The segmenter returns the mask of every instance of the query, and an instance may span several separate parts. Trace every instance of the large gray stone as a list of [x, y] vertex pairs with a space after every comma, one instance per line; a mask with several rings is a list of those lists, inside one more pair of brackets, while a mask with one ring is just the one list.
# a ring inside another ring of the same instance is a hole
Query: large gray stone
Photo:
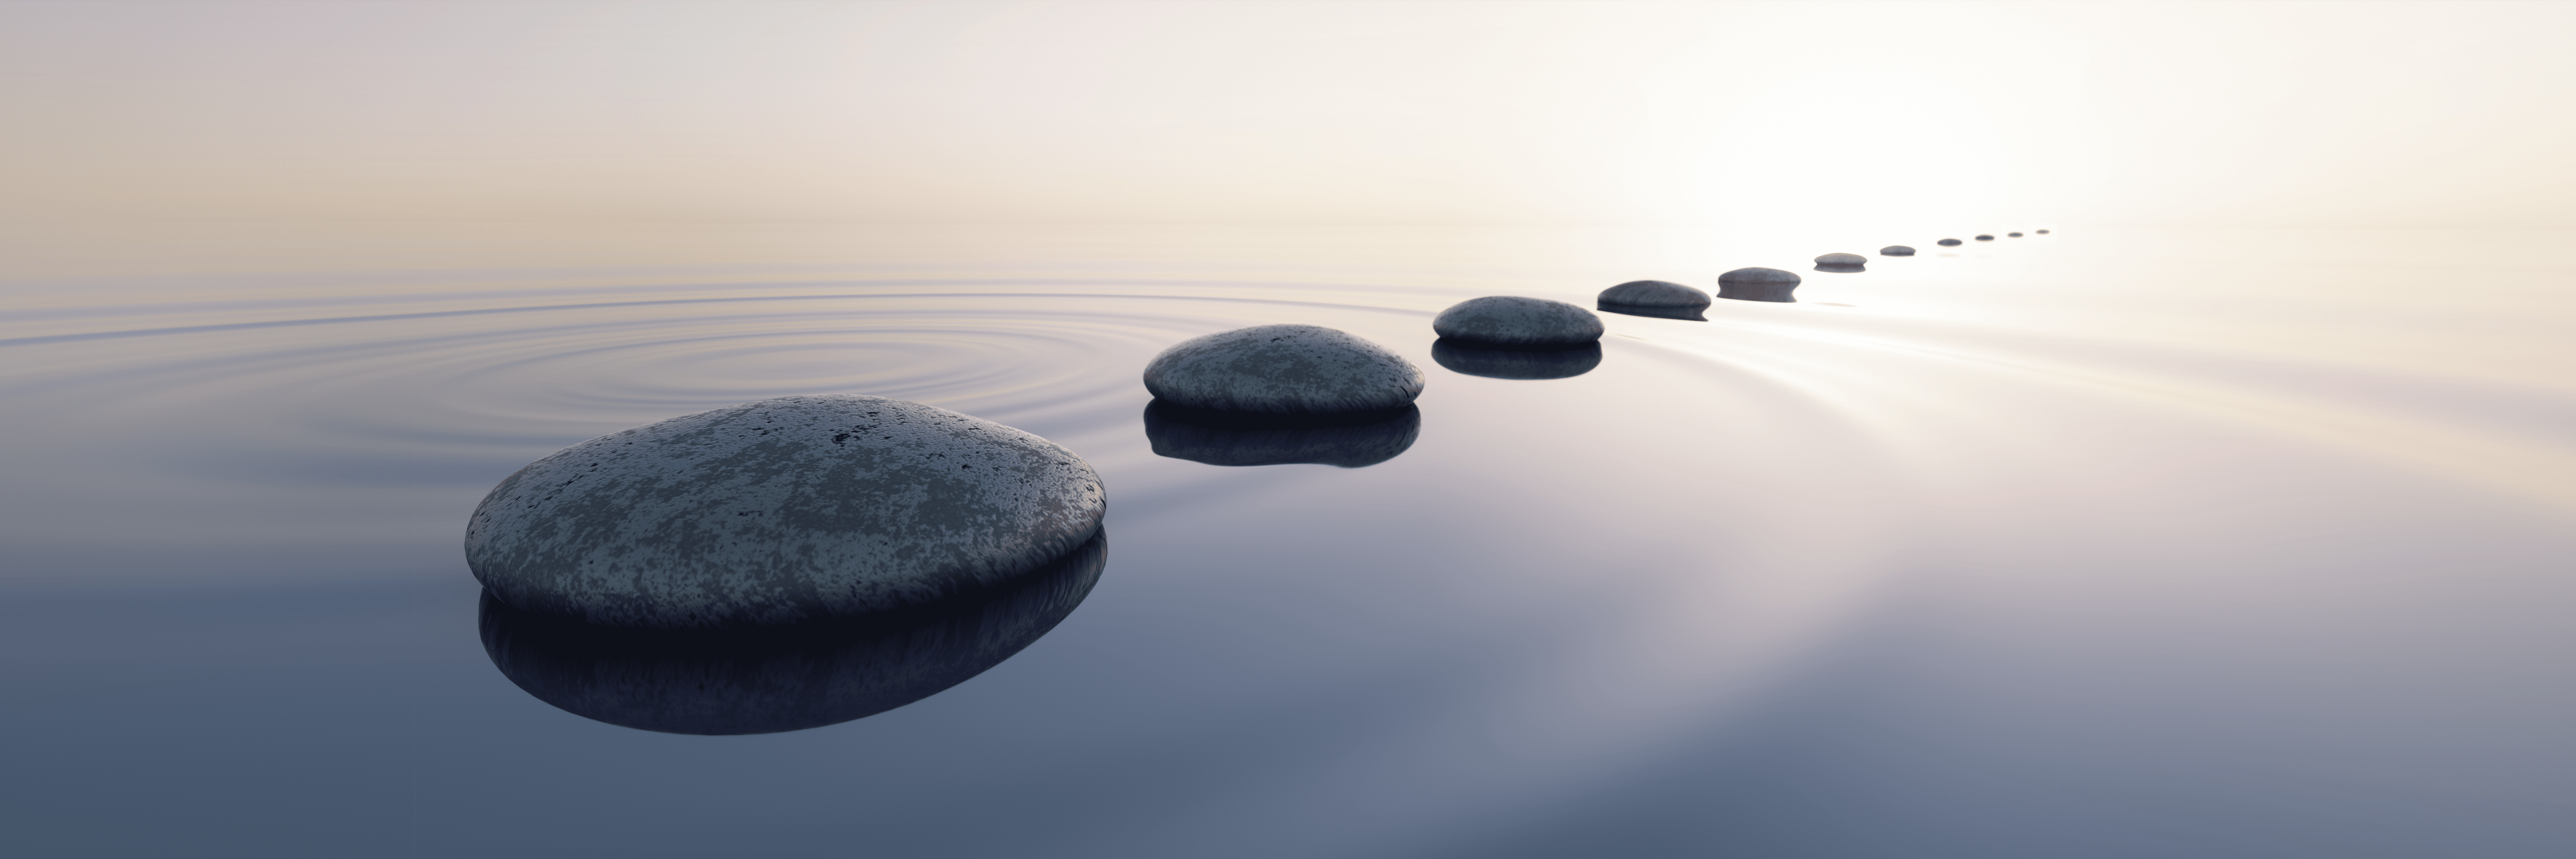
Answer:
[[1424, 374], [1406, 359], [1376, 344], [1338, 330], [1310, 325], [1282, 324], [1239, 329], [1195, 338], [1175, 345], [1156, 356], [1144, 369], [1144, 385], [1156, 398], [1189, 408], [1263, 414], [1328, 414], [1392, 410], [1407, 406], [1423, 391]]
[[1795, 303], [1792, 293], [1802, 280], [1797, 274], [1782, 270], [1758, 267], [1748, 267], [1727, 272], [1719, 277], [1720, 290], [1718, 297], [1735, 300]]
[[1713, 301], [1707, 293], [1681, 284], [1656, 280], [1643, 280], [1623, 283], [1604, 290], [1597, 298], [1598, 304], [1628, 307], [1680, 307], [1705, 309]]
[[489, 591], [513, 608], [611, 626], [677, 629], [774, 625], [902, 610], [1006, 583], [1074, 550], [1098, 533], [1106, 499], [1098, 475], [1079, 456], [1038, 436], [967, 415], [911, 402], [859, 395], [791, 396], [683, 416], [593, 439], [532, 463], [498, 484], [475, 511], [466, 536], [467, 563]]
[[1447, 308], [1434, 318], [1433, 329], [1440, 337], [1466, 343], [1515, 348], [1571, 348], [1597, 342], [1606, 330], [1601, 320], [1589, 310], [1565, 302], [1517, 296], [1489, 296], [1467, 300]]
[[1898, 245], [1893, 245], [1882, 248], [1879, 252], [1881, 256], [1911, 256], [1916, 254], [1916, 249], [1910, 246]]

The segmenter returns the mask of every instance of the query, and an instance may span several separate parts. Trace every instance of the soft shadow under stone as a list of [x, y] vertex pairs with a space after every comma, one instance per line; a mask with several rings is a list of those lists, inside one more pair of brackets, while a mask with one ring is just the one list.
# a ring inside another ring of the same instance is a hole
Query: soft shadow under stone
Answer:
[[[1602, 352], [1598, 342], [1572, 349], [1536, 351], [1488, 349], [1443, 338], [1433, 343], [1432, 356], [1443, 367], [1463, 374], [1492, 378], [1520, 380], [1540, 380], [1568, 378], [1581, 375], [1597, 367], [1602, 359]], [[1699, 318], [1698, 309], [1692, 308], [1687, 318]], [[1658, 308], [1662, 310], [1674, 310], [1678, 308]]]
[[855, 720], [910, 704], [964, 682], [1014, 655], [1050, 631], [1082, 602], [1100, 577], [1106, 558], [1105, 531], [1028, 576], [999, 587], [885, 615], [787, 626], [728, 630], [655, 630], [605, 626], [513, 609], [487, 592], [481, 598], [479, 625], [486, 652], [506, 678], [537, 699], [578, 716], [630, 728], [676, 734], [733, 735], [796, 731]]
[[1421, 421], [1419, 407], [1343, 416], [1337, 421], [1289, 416], [1253, 417], [1237, 413], [1214, 413], [1155, 400], [1144, 411], [1144, 425], [1153, 452], [1160, 456], [1222, 466], [1255, 466], [1289, 464], [1321, 464], [1353, 469], [1383, 463], [1407, 451], [1417, 438]]

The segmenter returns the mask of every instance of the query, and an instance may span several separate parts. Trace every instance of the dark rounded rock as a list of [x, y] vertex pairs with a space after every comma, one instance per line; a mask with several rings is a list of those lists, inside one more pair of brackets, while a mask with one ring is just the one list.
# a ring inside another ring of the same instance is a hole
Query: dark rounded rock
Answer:
[[1149, 403], [1143, 419], [1151, 450], [1160, 456], [1222, 466], [1257, 466], [1291, 464], [1320, 464], [1355, 469], [1388, 461], [1407, 450], [1418, 436], [1421, 421], [1419, 407], [1407, 406], [1390, 414], [1371, 414], [1374, 420], [1335, 422], [1249, 416], [1239, 413], [1212, 413], [1180, 407], [1159, 400]]
[[1514, 380], [1542, 380], [1568, 378], [1581, 375], [1597, 367], [1603, 355], [1598, 342], [1574, 349], [1543, 351], [1497, 350], [1443, 338], [1434, 342], [1432, 352], [1434, 360], [1445, 368], [1467, 375]]
[[1996, 238], [1990, 234], [1980, 234], [1973, 237], [1977, 241], [1992, 241]]
[[825, 621], [784, 626], [710, 630], [654, 630], [594, 625], [563, 617], [520, 610], [485, 592], [478, 623], [486, 652], [503, 675], [530, 695], [567, 712], [623, 727], [678, 734], [739, 735], [801, 730], [854, 720], [909, 704], [957, 685], [1000, 663], [1043, 636], [1076, 608], [1096, 583], [1105, 564], [1105, 535], [1098, 533], [1072, 551], [1001, 588], [965, 593], [949, 600], [862, 621]]
[[1855, 266], [1867, 264], [1868, 259], [1862, 255], [1847, 253], [1828, 253], [1815, 258], [1814, 262], [1820, 265], [1848, 265]]
[[517, 609], [608, 626], [683, 629], [776, 625], [895, 612], [1007, 583], [1082, 545], [1098, 532], [1106, 500], [1098, 475], [1079, 456], [1038, 436], [968, 415], [910, 402], [856, 394], [785, 397], [688, 415], [586, 441], [532, 463], [493, 488], [471, 517], [464, 547], [473, 574], [501, 601]]
[[1250, 327], [1194, 338], [1172, 346], [1156, 356], [1144, 369], [1143, 384], [1155, 397], [1190, 408], [1266, 414], [1328, 414], [1398, 409], [1410, 404], [1423, 390], [1424, 376], [1411, 362], [1379, 345], [1338, 330], [1310, 325], [1285, 324]]
[[1916, 249], [1910, 246], [1898, 245], [1893, 245], [1882, 248], [1879, 253], [1882, 256], [1911, 256], [1916, 254]]
[[1717, 297], [1736, 300], [1795, 303], [1792, 293], [1802, 280], [1793, 272], [1761, 267], [1748, 267], [1727, 272], [1719, 277], [1720, 292]]
[[1606, 330], [1601, 320], [1589, 310], [1565, 302], [1517, 296], [1487, 296], [1463, 301], [1444, 310], [1433, 319], [1433, 329], [1440, 337], [1501, 347], [1546, 348], [1569, 348], [1596, 342]]
[[1626, 307], [1681, 307], [1706, 308], [1713, 301], [1707, 293], [1681, 284], [1656, 280], [1642, 280], [1623, 283], [1604, 290], [1596, 299], [1599, 304]]
[[2010, 232], [2006, 234], [2006, 237], [2023, 237], [2023, 233], [2017, 232]]
[[1946, 247], [1954, 247], [1962, 244], [1961, 240], [1953, 238], [1944, 238], [1937, 242], [1938, 245]]
[[2048, 234], [2052, 231], [2045, 229], [2040, 229], [2035, 231], [2036, 234], [2040, 234], [2043, 235]]

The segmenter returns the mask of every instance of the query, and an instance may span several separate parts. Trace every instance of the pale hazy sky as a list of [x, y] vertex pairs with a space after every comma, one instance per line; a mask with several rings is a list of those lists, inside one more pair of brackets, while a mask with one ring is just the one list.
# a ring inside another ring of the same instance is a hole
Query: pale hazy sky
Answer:
[[2576, 3], [1191, 3], [107, 2], [0, 2], [0, 218], [405, 218], [1420, 223], [2052, 222], [2113, 225], [2576, 226]]

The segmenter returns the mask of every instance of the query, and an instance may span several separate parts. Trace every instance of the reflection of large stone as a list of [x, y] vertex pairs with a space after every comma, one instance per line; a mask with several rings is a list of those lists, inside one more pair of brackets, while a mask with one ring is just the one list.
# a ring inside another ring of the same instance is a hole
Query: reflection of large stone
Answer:
[[1782, 270], [1758, 267], [1750, 267], [1730, 271], [1720, 276], [1719, 298], [1737, 300], [1771, 302], [1796, 302], [1792, 294], [1801, 281], [1798, 275]]
[[1323, 464], [1351, 469], [1385, 462], [1408, 450], [1418, 436], [1421, 419], [1417, 406], [1384, 412], [1344, 415], [1338, 421], [1286, 416], [1267, 417], [1196, 410], [1159, 400], [1149, 404], [1144, 414], [1145, 429], [1153, 451], [1161, 456], [1223, 466], [1254, 466], [1288, 464]]
[[1601, 320], [1588, 310], [1564, 302], [1520, 296], [1487, 296], [1460, 302], [1439, 313], [1433, 321], [1434, 332], [1442, 338], [1484, 344], [1497, 348], [1549, 349], [1578, 347], [1596, 342], [1606, 331]]
[[1044, 439], [994, 422], [915, 403], [854, 394], [780, 398], [676, 418], [583, 442], [525, 467], [493, 489], [474, 513], [466, 538], [467, 561], [483, 584], [510, 607], [611, 625], [671, 629], [790, 623], [895, 610], [1005, 583], [1091, 539], [1106, 509], [1100, 478], [1080, 457]]
[[1421, 393], [1425, 377], [1410, 362], [1382, 346], [1338, 330], [1310, 325], [1281, 324], [1252, 327], [1198, 337], [1170, 347], [1151, 360], [1142, 374], [1145, 387], [1157, 398], [1196, 409], [1285, 415], [1363, 412], [1405, 408]]
[[1447, 369], [1469, 375], [1493, 378], [1521, 380], [1559, 379], [1582, 375], [1598, 366], [1602, 358], [1602, 350], [1597, 342], [1578, 349], [1544, 351], [1497, 350], [1479, 347], [1475, 344], [1463, 344], [1444, 338], [1433, 342], [1432, 353], [1434, 360]]
[[877, 617], [728, 630], [655, 630], [603, 626], [515, 609], [486, 592], [481, 602], [480, 633], [489, 656], [505, 676], [537, 699], [582, 717], [631, 728], [680, 734], [725, 735], [794, 731], [849, 721], [902, 706], [957, 685], [1006, 660], [1048, 632], [1086, 597], [1105, 565], [1105, 535], [1097, 534], [1070, 553], [1009, 584]]

